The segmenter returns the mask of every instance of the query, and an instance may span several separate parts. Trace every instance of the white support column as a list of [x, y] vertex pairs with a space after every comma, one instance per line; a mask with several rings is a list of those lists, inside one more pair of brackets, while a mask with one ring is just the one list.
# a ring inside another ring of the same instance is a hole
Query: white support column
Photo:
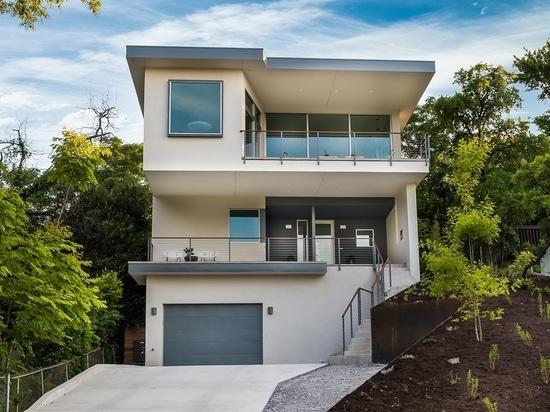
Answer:
[[416, 280], [420, 280], [420, 262], [418, 242], [419, 242], [418, 235], [417, 209], [416, 196], [416, 183], [409, 183], [406, 187], [406, 206], [408, 241], [408, 253], [409, 257], [407, 265], [410, 271], [411, 276]]

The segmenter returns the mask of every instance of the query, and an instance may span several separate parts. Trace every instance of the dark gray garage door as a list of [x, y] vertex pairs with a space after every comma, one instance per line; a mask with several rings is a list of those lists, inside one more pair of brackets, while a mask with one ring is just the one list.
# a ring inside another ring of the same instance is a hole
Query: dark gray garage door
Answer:
[[262, 339], [262, 304], [214, 304], [210, 305], [198, 304], [199, 305], [164, 305], [164, 366], [187, 365], [228, 365], [263, 364]]

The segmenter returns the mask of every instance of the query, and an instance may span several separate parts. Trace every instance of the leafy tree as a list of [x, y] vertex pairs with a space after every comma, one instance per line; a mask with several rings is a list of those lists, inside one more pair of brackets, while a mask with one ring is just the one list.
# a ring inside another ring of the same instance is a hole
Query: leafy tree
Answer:
[[483, 309], [483, 304], [488, 298], [508, 294], [508, 281], [504, 278], [498, 278], [492, 275], [490, 267], [485, 265], [477, 264], [472, 265], [460, 250], [457, 243], [446, 244], [429, 240], [427, 244], [427, 250], [425, 254], [426, 266], [429, 271], [435, 275], [428, 285], [429, 292], [432, 296], [440, 298], [454, 296], [462, 302], [459, 311], [465, 319], [473, 319], [476, 340], [483, 341], [482, 318], [488, 318], [492, 320], [504, 313], [502, 309], [488, 310]]
[[459, 200], [459, 205], [449, 208], [450, 223], [452, 239], [456, 241], [466, 242], [470, 261], [473, 266], [476, 242], [487, 245], [492, 244], [498, 235], [500, 218], [494, 214], [493, 204], [487, 199], [476, 201], [474, 194], [474, 189], [479, 183], [480, 177], [489, 152], [489, 144], [482, 141], [460, 141], [453, 157], [442, 159], [442, 161], [452, 167], [452, 173], [447, 176], [448, 183], [456, 189], [456, 195]]
[[[537, 257], [532, 263], [539, 262], [545, 252], [550, 246], [550, 151], [536, 157], [532, 162], [524, 162], [523, 166], [514, 174], [514, 184], [521, 188], [523, 196], [522, 198], [524, 210], [527, 218], [539, 225], [542, 233], [540, 245], [535, 252]], [[527, 270], [529, 266], [524, 269]]]
[[52, 166], [49, 170], [48, 179], [65, 187], [65, 194], [61, 204], [57, 222], [58, 226], [61, 222], [63, 213], [69, 201], [69, 196], [72, 190], [86, 191], [93, 185], [97, 184], [95, 173], [96, 168], [105, 163], [104, 157], [110, 155], [110, 150], [89, 140], [87, 135], [70, 130], [63, 130], [63, 138], [54, 138], [54, 142], [51, 147], [53, 151], [51, 156]]
[[0, 354], [6, 361], [3, 366], [4, 371], [10, 370], [10, 356], [14, 351], [20, 355], [32, 352], [33, 345], [40, 342], [61, 343], [76, 331], [91, 337], [93, 335], [90, 314], [91, 310], [104, 308], [105, 304], [97, 297], [97, 289], [84, 270], [86, 263], [80, 260], [78, 245], [70, 240], [70, 233], [65, 228], [47, 224], [35, 231], [29, 232], [27, 227], [28, 219], [25, 213], [25, 204], [14, 190], [0, 189], [0, 283]]
[[97, 184], [75, 198], [67, 212], [65, 223], [71, 227], [75, 241], [83, 245], [83, 254], [86, 259], [91, 261], [90, 273], [94, 276], [100, 275], [105, 269], [116, 272], [124, 284], [124, 306], [121, 310], [123, 316], [122, 321], [126, 326], [143, 325], [145, 317], [144, 287], [137, 285], [129, 275], [127, 269], [128, 260], [147, 260], [146, 249], [147, 241], [150, 235], [151, 221], [151, 193], [142, 170], [142, 144], [123, 144], [118, 138], [110, 138], [106, 143], [112, 155], [106, 158], [106, 163], [96, 171]]
[[[550, 38], [548, 38], [545, 44], [540, 49], [532, 51], [525, 49], [525, 55], [520, 58], [514, 55], [514, 65], [519, 71], [517, 81], [525, 85], [528, 91], [539, 91], [538, 100], [546, 100], [550, 98]], [[543, 114], [535, 117], [534, 122], [545, 134], [550, 134], [550, 109]]]
[[539, 92], [538, 98], [541, 100], [550, 99], [550, 37], [544, 46], [537, 50], [531, 51], [525, 48], [525, 55], [520, 58], [514, 55], [514, 66], [519, 69], [518, 81], [522, 83], [531, 91], [538, 90]]
[[[476, 202], [474, 195], [475, 188], [478, 184], [482, 169], [488, 155], [490, 146], [486, 141], [460, 141], [453, 157], [442, 160], [451, 167], [451, 172], [446, 178], [450, 185], [455, 188], [459, 204], [449, 209], [449, 218], [447, 228], [447, 236], [443, 239], [426, 241], [426, 251], [423, 255], [427, 270], [434, 275], [428, 285], [430, 293], [436, 297], [454, 295], [463, 303], [459, 309], [465, 319], [473, 319], [477, 340], [483, 340], [481, 319], [485, 317], [495, 318], [501, 311], [484, 311], [482, 305], [487, 298], [508, 293], [507, 279], [493, 277], [490, 267], [475, 259], [474, 252], [476, 244], [491, 244], [498, 235], [499, 217], [495, 215], [491, 201]], [[469, 260], [462, 252], [466, 243]]]
[[[0, 14], [7, 14], [19, 19], [21, 21], [21, 25], [27, 29], [34, 30], [36, 25], [49, 17], [49, 9], [53, 7], [61, 8], [66, 1], [67, 0], [0, 0]], [[98, 15], [101, 7], [101, 0], [81, 0], [89, 9], [94, 14]]]
[[[514, 85], [518, 77], [499, 66], [480, 63], [467, 70], [460, 70], [455, 75], [455, 83], [461, 87], [455, 95], [430, 98], [414, 112], [406, 131], [415, 137], [421, 134], [430, 136], [432, 151], [429, 174], [420, 184], [417, 191], [419, 226], [421, 239], [427, 239], [435, 224], [446, 228], [449, 218], [457, 215], [447, 212], [461, 204], [461, 197], [456, 195], [456, 189], [447, 178], [453, 174], [451, 164], [445, 160], [453, 158], [460, 142], [482, 142], [488, 144], [489, 151], [479, 170], [475, 187], [471, 194], [477, 205], [490, 200], [495, 214], [501, 216], [498, 237], [494, 239], [486, 254], [495, 262], [505, 263], [517, 252], [518, 242], [515, 226], [527, 223], [519, 187], [513, 183], [513, 176], [525, 160], [531, 161], [537, 154], [547, 151], [549, 142], [546, 136], [533, 134], [527, 121], [511, 118], [511, 111], [522, 104], [518, 89]], [[470, 160], [464, 159], [466, 171]]]

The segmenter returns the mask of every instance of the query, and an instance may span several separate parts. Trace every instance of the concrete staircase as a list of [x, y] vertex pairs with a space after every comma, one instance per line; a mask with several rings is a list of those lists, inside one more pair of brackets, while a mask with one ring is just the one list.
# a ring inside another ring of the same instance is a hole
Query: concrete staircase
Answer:
[[347, 365], [370, 364], [372, 363], [372, 353], [371, 330], [371, 319], [364, 319], [354, 334], [354, 336], [351, 340], [346, 351], [342, 355], [342, 353], [330, 356], [327, 362], [332, 365]]
[[[372, 363], [372, 348], [371, 325], [371, 318], [363, 319], [361, 323], [355, 331], [345, 352], [330, 356], [328, 360], [329, 364], [334, 365], [345, 365], [368, 364]], [[389, 276], [386, 280], [386, 284], [385, 299], [388, 299], [418, 282], [418, 280], [412, 277], [408, 268], [403, 265], [392, 264], [391, 269], [391, 287], [389, 284]]]
[[409, 270], [406, 266], [402, 265], [392, 264], [391, 269], [391, 287], [387, 284], [386, 289], [385, 298], [388, 299], [418, 282], [418, 280], [414, 279], [411, 275]]

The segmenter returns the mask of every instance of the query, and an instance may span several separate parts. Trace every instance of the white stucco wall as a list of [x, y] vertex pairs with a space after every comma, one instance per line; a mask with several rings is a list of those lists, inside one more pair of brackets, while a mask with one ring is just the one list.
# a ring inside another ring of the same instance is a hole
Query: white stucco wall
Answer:
[[[336, 266], [331, 266], [324, 277], [291, 276], [159, 276], [149, 277], [147, 282], [146, 337], [146, 366], [161, 366], [163, 362], [163, 304], [212, 304], [251, 303], [263, 305], [263, 360], [265, 364], [298, 363], [315, 363], [327, 360], [328, 356], [342, 350], [342, 330], [341, 315], [359, 285], [366, 288], [373, 282], [373, 272], [364, 267], [349, 267], [339, 272]], [[274, 315], [267, 315], [268, 306], [273, 307]], [[151, 307], [157, 307], [157, 315], [151, 315]]]
[[[417, 213], [416, 196], [416, 186], [413, 182], [405, 186], [398, 194], [395, 199], [395, 205], [386, 221], [388, 248], [388, 255], [391, 259], [392, 263], [401, 264], [405, 264], [414, 278], [420, 280], [420, 271], [418, 245]], [[401, 240], [401, 230], [403, 235]]]
[[228, 236], [228, 226], [229, 218], [228, 214], [230, 209], [265, 209], [265, 197], [233, 197], [211, 196], [195, 196], [191, 197], [179, 196], [175, 197], [155, 197], [153, 201], [153, 236], [185, 236], [190, 237], [197, 236], [224, 237]]
[[[245, 81], [242, 71], [236, 70], [171, 70], [147, 69], [145, 81], [144, 140], [144, 170], [223, 170], [241, 162], [242, 148], [242, 137], [240, 130], [244, 129]], [[223, 137], [168, 137], [168, 122], [169, 80], [214, 80], [223, 82]], [[206, 152], [208, 161], [204, 161]]]

